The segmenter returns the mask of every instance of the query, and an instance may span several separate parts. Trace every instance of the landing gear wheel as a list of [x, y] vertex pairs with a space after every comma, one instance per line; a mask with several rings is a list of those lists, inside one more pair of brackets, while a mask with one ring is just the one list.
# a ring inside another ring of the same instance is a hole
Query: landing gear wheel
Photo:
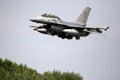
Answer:
[[69, 40], [73, 38], [72, 36], [68, 35], [67, 38]]
[[75, 37], [77, 41], [78, 39], [79, 41], [80, 37]]

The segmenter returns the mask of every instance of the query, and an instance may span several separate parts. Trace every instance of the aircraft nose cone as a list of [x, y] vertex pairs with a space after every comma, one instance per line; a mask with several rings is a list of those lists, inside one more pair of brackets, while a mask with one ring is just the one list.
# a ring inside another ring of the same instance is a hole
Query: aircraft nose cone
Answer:
[[34, 19], [30, 19], [30, 21], [34, 22]]

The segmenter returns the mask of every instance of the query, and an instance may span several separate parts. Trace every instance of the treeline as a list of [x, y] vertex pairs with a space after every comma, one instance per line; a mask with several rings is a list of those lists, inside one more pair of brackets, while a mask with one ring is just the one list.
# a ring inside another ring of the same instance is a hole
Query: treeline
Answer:
[[47, 71], [49, 72], [45, 72], [42, 74], [38, 73], [37, 71], [27, 67], [26, 65], [20, 64], [19, 65], [14, 62], [11, 61], [6, 59], [4, 60], [0, 59], [0, 80], [82, 80], [82, 77], [78, 74], [73, 72], [69, 73], [71, 72], [62, 72], [54, 70], [53, 72]]

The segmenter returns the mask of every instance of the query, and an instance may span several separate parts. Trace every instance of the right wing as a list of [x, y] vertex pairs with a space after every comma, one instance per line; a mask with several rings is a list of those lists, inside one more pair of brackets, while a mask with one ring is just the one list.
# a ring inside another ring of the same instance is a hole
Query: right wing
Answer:
[[102, 33], [102, 29], [103, 30], [107, 31], [109, 28], [110, 27], [100, 28], [94, 28], [87, 27], [83, 28], [84, 30], [85, 31], [91, 33], [93, 32], [98, 33]]

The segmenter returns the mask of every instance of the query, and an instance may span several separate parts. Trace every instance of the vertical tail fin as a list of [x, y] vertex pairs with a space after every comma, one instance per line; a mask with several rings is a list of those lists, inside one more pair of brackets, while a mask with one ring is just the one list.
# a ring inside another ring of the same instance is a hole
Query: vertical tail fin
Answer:
[[85, 28], [87, 20], [91, 9], [92, 8], [86, 7], [82, 13], [81, 14], [76, 21], [76, 23], [77, 23], [84, 26]]

